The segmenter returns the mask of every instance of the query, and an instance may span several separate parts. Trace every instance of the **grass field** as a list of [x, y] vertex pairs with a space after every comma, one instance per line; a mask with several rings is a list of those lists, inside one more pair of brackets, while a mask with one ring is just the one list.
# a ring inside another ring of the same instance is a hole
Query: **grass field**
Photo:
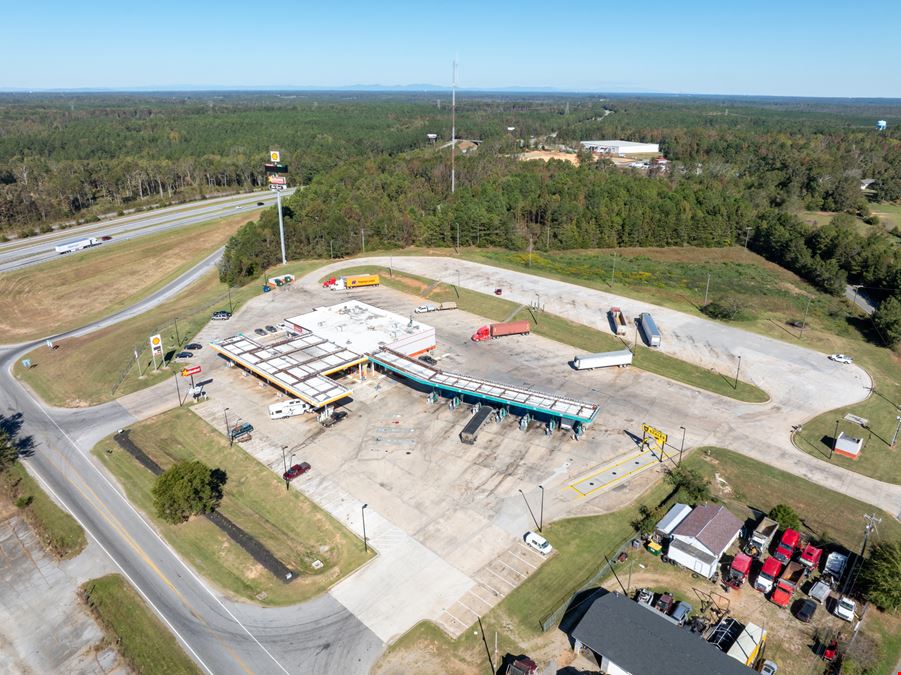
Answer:
[[[536, 622], [554, 609], [559, 602], [583, 584], [617, 545], [631, 534], [630, 523], [638, 512], [637, 503], [613, 514], [561, 520], [546, 526], [545, 533], [558, 552], [481, 620], [491, 642], [496, 629], [500, 637], [499, 653], [556, 656], [560, 634], [555, 629], [541, 634]], [[698, 470], [711, 481], [713, 494], [741, 519], [752, 515], [751, 507], [767, 511], [777, 503], [790, 504], [800, 516], [807, 534], [821, 536], [854, 550], [859, 549], [864, 526], [863, 513], [873, 513], [873, 508], [844, 495], [824, 489], [815, 484], [728, 450], [717, 448], [704, 448], [693, 451], [685, 461], [687, 465]], [[485, 662], [485, 649], [480, 636], [468, 629], [458, 640], [452, 640], [431, 623], [420, 623], [391, 646], [376, 666], [374, 673], [402, 673], [409, 664], [440, 665], [443, 672], [478, 673]], [[871, 631], [881, 637], [881, 663], [893, 665], [901, 654], [901, 638], [892, 632], [901, 622], [898, 617], [882, 614], [870, 609]], [[894, 539], [901, 536], [901, 525], [890, 514], [882, 513], [883, 521], [879, 529], [881, 539]], [[667, 484], [659, 484], [638, 501], [655, 507], [669, 492]]]
[[[368, 273], [380, 273], [382, 284], [436, 302], [455, 301], [461, 309], [495, 321], [529, 319], [534, 333], [587, 352], [622, 349], [625, 343], [615, 336], [543, 311], [537, 312], [499, 297], [452, 286], [414, 275], [399, 272], [376, 266], [358, 266], [341, 270], [340, 275]], [[638, 368], [734, 399], [751, 402], [763, 402], [770, 398], [764, 391], [747, 382], [739, 381], [737, 388], [733, 387], [734, 379], [712, 370], [703, 368], [639, 345], [633, 365]]]
[[29, 474], [21, 463], [16, 463], [0, 473], [0, 498], [8, 499], [13, 505], [18, 501], [28, 504], [20, 507], [20, 512], [35, 531], [45, 548], [57, 557], [65, 559], [76, 556], [84, 549], [86, 542], [85, 532], [74, 518], [67, 512], [60, 508]]
[[[177, 351], [175, 345], [185, 345], [209, 320], [211, 311], [229, 308], [228, 287], [218, 281], [217, 272], [211, 271], [192, 286], [149, 312], [84, 336], [62, 340], [54, 351], [43, 345], [28, 353], [34, 367], [26, 370], [19, 360], [14, 369], [15, 375], [27, 383], [47, 403], [58, 406], [74, 407], [98, 404], [147, 387], [169, 377], [182, 366], [178, 363], [154, 373], [148, 345], [148, 336], [161, 333], [167, 352]], [[260, 292], [260, 283], [256, 281], [231, 291], [232, 308], [236, 309]], [[302, 262], [273, 269], [272, 274], [290, 272], [299, 275], [316, 267], [321, 262]], [[134, 357], [135, 349], [139, 352], [143, 377], [139, 376], [138, 365]], [[176, 340], [176, 320], [180, 340]]]
[[42, 337], [74, 328], [133, 304], [191, 267], [220, 246], [244, 223], [252, 218], [254, 214], [242, 214], [223, 219], [150, 235], [119, 243], [114, 240], [94, 249], [65, 256], [51, 262], [27, 267], [21, 270], [0, 274], [0, 334], [6, 344]]
[[[188, 409], [180, 408], [133, 426], [129, 437], [164, 469], [176, 462], [197, 459], [212, 467], [225, 470], [229, 477], [219, 511], [258, 539], [283, 562], [300, 573], [289, 585], [275, 578], [205, 518], [198, 517], [179, 525], [168, 524], [156, 517], [152, 502], [153, 475], [109, 438], [96, 445], [94, 453], [122, 484], [130, 501], [149, 516], [166, 540], [205, 577], [227, 592], [239, 598], [270, 605], [295, 604], [319, 594], [364, 563], [373, 553], [365, 553], [362, 542], [296, 490], [286, 492], [284, 482], [267, 468], [253, 459], [238, 445], [230, 447], [223, 437]], [[317, 571], [311, 565], [318, 559], [325, 565]]]
[[186, 654], [174, 637], [126, 581], [118, 573], [85, 582], [81, 587], [83, 601], [104, 630], [108, 642], [112, 644], [135, 673], [157, 673], [171, 675], [198, 674], [202, 672]]

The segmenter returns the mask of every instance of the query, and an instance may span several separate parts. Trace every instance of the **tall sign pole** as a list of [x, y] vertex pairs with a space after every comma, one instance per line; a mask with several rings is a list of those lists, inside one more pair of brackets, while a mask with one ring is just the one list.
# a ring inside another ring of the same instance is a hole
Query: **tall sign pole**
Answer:
[[277, 206], [279, 223], [280, 243], [281, 247], [282, 265], [286, 264], [286, 252], [282, 209], [281, 200], [281, 190], [276, 190], [277, 202]]
[[270, 151], [269, 162], [265, 164], [264, 168], [268, 176], [269, 189], [276, 192], [282, 264], [286, 264], [286, 249], [284, 231], [283, 215], [281, 201], [281, 191], [285, 190], [287, 186], [287, 180], [284, 174], [288, 172], [287, 166], [280, 162], [280, 151]]
[[456, 60], [453, 61], [452, 86], [452, 127], [451, 150], [451, 161], [452, 165], [451, 174], [451, 189], [452, 195], [455, 191], [455, 145], [456, 141], [455, 122], [455, 103], [456, 81]]

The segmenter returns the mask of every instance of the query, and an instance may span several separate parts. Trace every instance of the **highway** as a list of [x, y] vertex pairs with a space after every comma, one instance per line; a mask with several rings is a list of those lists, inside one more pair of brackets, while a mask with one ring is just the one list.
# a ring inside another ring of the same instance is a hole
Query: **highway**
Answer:
[[[54, 247], [59, 244], [83, 238], [108, 236], [113, 237], [111, 244], [147, 235], [272, 206], [276, 201], [274, 193], [267, 191], [210, 199], [116, 218], [83, 225], [24, 239], [17, 239], [0, 244], [0, 273], [60, 258]], [[293, 190], [286, 190], [284, 196], [292, 194]]]
[[[384, 643], [329, 594], [303, 604], [282, 608], [263, 608], [229, 600], [213, 590], [184, 563], [109, 480], [89, 452], [96, 440], [136, 420], [116, 402], [85, 411], [48, 409], [14, 378], [11, 371], [14, 362], [41, 340], [0, 348], [0, 414], [9, 417], [20, 415], [22, 438], [30, 439], [31, 449], [22, 460], [32, 474], [69, 510], [173, 632], [187, 651], [207, 673], [368, 673]], [[128, 309], [84, 327], [53, 337], [59, 339], [90, 332], [149, 310], [163, 300], [177, 293], [214, 266], [221, 254], [221, 249], [168, 285]]]

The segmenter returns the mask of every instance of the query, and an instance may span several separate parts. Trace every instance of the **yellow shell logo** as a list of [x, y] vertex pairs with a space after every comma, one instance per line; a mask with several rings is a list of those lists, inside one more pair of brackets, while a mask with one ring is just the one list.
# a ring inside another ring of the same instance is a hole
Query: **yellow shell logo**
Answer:
[[280, 152], [276, 151], [271, 151], [270, 154], [270, 160], [274, 162], [276, 162], [280, 161]]

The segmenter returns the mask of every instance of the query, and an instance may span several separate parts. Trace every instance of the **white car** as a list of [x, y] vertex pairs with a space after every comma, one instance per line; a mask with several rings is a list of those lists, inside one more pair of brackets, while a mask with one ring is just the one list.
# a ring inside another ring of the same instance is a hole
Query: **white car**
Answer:
[[842, 354], [831, 354], [828, 358], [833, 361], [842, 364], [853, 364], [853, 360], [849, 356]]
[[777, 664], [770, 660], [765, 660], [762, 666], [760, 671], [761, 675], [776, 675], [778, 668]]
[[845, 621], [852, 622], [855, 617], [855, 613], [856, 605], [854, 601], [843, 595], [836, 603], [833, 612], [837, 616]]
[[524, 540], [526, 544], [545, 556], [550, 555], [553, 551], [552, 545], [543, 537], [535, 532], [529, 531], [524, 536]]
[[417, 313], [427, 313], [431, 312], [436, 311], [436, 307], [429, 305], [425, 304], [416, 307], [414, 311]]

